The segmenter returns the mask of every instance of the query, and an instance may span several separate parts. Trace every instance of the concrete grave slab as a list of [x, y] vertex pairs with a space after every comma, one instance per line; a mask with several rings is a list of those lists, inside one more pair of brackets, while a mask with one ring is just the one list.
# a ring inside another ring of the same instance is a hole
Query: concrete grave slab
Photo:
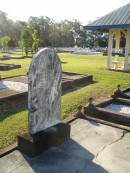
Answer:
[[84, 108], [84, 112], [85, 116], [93, 117], [110, 122], [121, 125], [128, 127], [130, 127], [130, 100], [122, 98], [106, 98], [104, 101], [100, 102], [100, 101], [96, 103], [93, 102], [93, 98], [89, 98], [89, 103]]

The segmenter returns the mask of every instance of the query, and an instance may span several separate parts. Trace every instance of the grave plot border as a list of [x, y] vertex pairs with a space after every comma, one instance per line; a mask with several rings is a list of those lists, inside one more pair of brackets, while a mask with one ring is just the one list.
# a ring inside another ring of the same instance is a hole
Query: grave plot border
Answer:
[[104, 107], [112, 103], [118, 103], [125, 104], [130, 106], [130, 100], [125, 99], [121, 98], [106, 98], [106, 100], [102, 102], [98, 102], [95, 104], [93, 103], [89, 104], [85, 107], [84, 108], [84, 113], [86, 116], [87, 118], [87, 114], [89, 117], [97, 118], [109, 122], [117, 124], [126, 126], [130, 127], [130, 115], [123, 113], [117, 112], [110, 110], [109, 110]]
[[[0, 111], [4, 112], [9, 110], [10, 109], [14, 109], [14, 108], [22, 106], [25, 101], [25, 106], [27, 103], [28, 97], [28, 93], [26, 90], [25, 92], [17, 93], [10, 96], [2, 97], [0, 99]], [[82, 76], [78, 79], [72, 80], [62, 81], [62, 95], [64, 95], [64, 94], [76, 89], [77, 86], [77, 88], [83, 85], [87, 85], [93, 82], [93, 76], [91, 75], [84, 75], [76, 73], [64, 72], [69, 75], [69, 74], [74, 75], [80, 75]], [[9, 79], [14, 77], [7, 77], [9, 78], [2, 78], [5, 79]], [[21, 76], [15, 76], [15, 77], [19, 77], [24, 75], [19, 75]]]
[[112, 96], [114, 98], [119, 98], [130, 99], [130, 95], [125, 94], [128, 92], [130, 92], [130, 88], [129, 87], [125, 89], [121, 90], [120, 88], [120, 84], [119, 86], [118, 84], [117, 89]]
[[78, 73], [67, 72], [63, 72], [64, 74], [73, 75], [79, 75], [81, 76], [77, 79], [67, 79], [65, 82], [63, 78], [62, 85], [62, 92], [64, 93], [70, 91], [68, 90], [72, 90], [76, 88], [77, 87], [83, 86], [89, 84], [93, 82], [93, 76], [88, 74], [87, 76], [87, 74], [85, 75]]
[[2, 62], [2, 67], [0, 63], [0, 71], [7, 71], [15, 69], [21, 68], [21, 65], [19, 64], [3, 64]]

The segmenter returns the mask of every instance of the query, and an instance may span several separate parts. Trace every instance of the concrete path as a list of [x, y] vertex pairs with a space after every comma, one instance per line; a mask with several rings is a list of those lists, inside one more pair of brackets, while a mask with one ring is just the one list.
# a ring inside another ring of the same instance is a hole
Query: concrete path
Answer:
[[70, 140], [58, 148], [53, 148], [35, 158], [29, 158], [18, 151], [15, 151], [8, 155], [0, 159], [0, 173], [130, 173], [130, 133], [125, 131], [104, 125], [96, 123], [91, 121], [91, 122], [86, 120], [78, 119], [72, 123], [71, 122], [72, 127], [71, 134], [71, 140]]

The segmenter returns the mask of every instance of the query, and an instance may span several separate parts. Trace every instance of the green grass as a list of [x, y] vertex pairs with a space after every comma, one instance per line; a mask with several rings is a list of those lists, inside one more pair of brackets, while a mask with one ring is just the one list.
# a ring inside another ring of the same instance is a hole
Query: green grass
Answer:
[[[63, 71], [77, 72], [78, 73], [88, 74], [88, 73], [94, 76], [94, 81], [95, 79], [96, 83], [80, 88], [70, 93], [66, 94], [62, 97], [62, 117], [64, 118], [70, 114], [70, 113], [74, 112], [79, 104], [85, 105], [87, 102], [88, 97], [93, 96], [91, 97], [98, 98], [102, 96], [107, 96], [112, 94], [115, 89], [117, 84], [121, 84], [122, 87], [125, 87], [130, 86], [130, 74], [126, 73], [116, 72], [109, 71], [105, 69], [106, 65], [106, 57], [105, 57], [101, 55], [81, 55], [65, 53], [61, 53], [60, 55], [59, 53], [60, 58], [63, 63], [62, 64]], [[27, 110], [22, 109], [18, 111], [18, 110], [7, 113], [2, 116], [2, 117], [6, 117], [0, 121], [0, 148], [7, 146], [15, 141], [17, 133], [18, 134], [27, 131], [27, 114], [28, 114]], [[22, 74], [26, 74], [30, 60], [31, 59], [25, 59], [23, 60], [13, 60], [7, 61], [5, 62], [14, 63], [18, 63], [18, 62], [22, 64], [22, 68], [20, 71], [19, 69], [6, 72], [2, 72], [2, 76], [9, 76]]]
[[[16, 69], [7, 71], [0, 71], [0, 76], [4, 77], [8, 77], [22, 75], [26, 75], [28, 70], [29, 65], [31, 61], [31, 58], [27, 58], [25, 59], [16, 59], [6, 60], [4, 61], [0, 60], [0, 63], [7, 64], [21, 64], [21, 68]], [[8, 55], [10, 56], [21, 56], [22, 54], [22, 52], [12, 52], [12, 53]], [[0, 56], [5, 55], [7, 55], [7, 53], [0, 53]], [[29, 55], [31, 55], [30, 52]]]
[[18, 59], [13, 59], [4, 61], [0, 61], [0, 63], [9, 64], [21, 64], [21, 68], [16, 69], [7, 71], [0, 71], [0, 75], [3, 77], [8, 77], [22, 75], [26, 75], [28, 70], [29, 65], [31, 61], [31, 58], [27, 58], [25, 59], [20, 59], [16, 60]]
[[[25, 55], [24, 51], [23, 53], [19, 51], [15, 52], [11, 51], [13, 52], [7, 52], [3, 53], [5, 52], [0, 52], [0, 56], [6, 55], [13, 56], [20, 56]], [[31, 55], [31, 52], [29, 52], [29, 55]]]

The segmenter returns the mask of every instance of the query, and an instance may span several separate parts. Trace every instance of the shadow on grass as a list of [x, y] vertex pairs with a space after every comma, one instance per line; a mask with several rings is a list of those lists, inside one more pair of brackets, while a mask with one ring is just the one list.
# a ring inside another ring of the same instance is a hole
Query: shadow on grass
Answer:
[[0, 113], [0, 121], [2, 121], [6, 118], [11, 116], [17, 113], [27, 110], [27, 105], [22, 105], [21, 107], [17, 107], [17, 108], [6, 111]]

